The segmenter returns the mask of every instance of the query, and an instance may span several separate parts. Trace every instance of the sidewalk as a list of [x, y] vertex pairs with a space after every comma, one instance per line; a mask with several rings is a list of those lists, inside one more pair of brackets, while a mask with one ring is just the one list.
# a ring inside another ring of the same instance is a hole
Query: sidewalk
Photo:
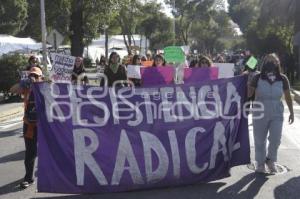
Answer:
[[24, 110], [24, 107], [22, 102], [18, 102], [20, 103], [12, 103], [4, 104], [0, 104], [0, 122], [1, 122], [14, 117], [18, 114], [22, 114]]
[[294, 99], [299, 105], [300, 103], [300, 91], [298, 91], [294, 89], [290, 90], [292, 91], [292, 94], [294, 94]]

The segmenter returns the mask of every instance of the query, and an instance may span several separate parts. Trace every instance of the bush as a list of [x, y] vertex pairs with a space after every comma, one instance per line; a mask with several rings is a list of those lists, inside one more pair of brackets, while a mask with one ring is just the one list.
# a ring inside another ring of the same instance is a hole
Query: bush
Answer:
[[89, 58], [85, 58], [84, 57], [83, 62], [85, 68], [90, 68], [94, 67], [92, 61], [93, 60]]
[[9, 88], [20, 80], [20, 77], [19, 72], [23, 70], [27, 63], [27, 59], [25, 56], [18, 54], [9, 54], [7, 55], [3, 55], [0, 59], [0, 69], [1, 73], [0, 84], [0, 92], [4, 94], [6, 98], [9, 94]]

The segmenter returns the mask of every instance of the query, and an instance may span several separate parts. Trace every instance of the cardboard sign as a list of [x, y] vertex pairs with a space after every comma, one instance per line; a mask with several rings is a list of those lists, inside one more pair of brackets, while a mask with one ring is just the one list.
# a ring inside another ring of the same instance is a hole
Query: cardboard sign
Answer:
[[153, 63], [153, 61], [142, 61], [142, 65], [145, 67], [152, 67]]
[[141, 66], [135, 65], [128, 65], [127, 68], [127, 77], [130, 78], [141, 79], [141, 74], [140, 70]]
[[214, 63], [213, 65], [219, 68], [219, 78], [230, 78], [234, 76], [234, 64], [230, 63]]
[[143, 84], [143, 86], [152, 86], [159, 85], [172, 84], [174, 79], [175, 69], [173, 66], [166, 66], [162, 67], [155, 67], [141, 68], [141, 73]]
[[255, 69], [256, 65], [257, 65], [258, 61], [255, 57], [251, 56], [247, 62], [246, 65], [251, 69]]
[[21, 80], [27, 80], [29, 75], [30, 71], [26, 71], [28, 70], [24, 71], [21, 71], [20, 74]]
[[164, 57], [167, 62], [172, 63], [184, 63], [185, 61], [185, 55], [181, 47], [177, 46], [171, 46], [164, 48]]
[[60, 54], [55, 53], [51, 54], [53, 62], [53, 66], [50, 72], [50, 79], [54, 82], [71, 82], [71, 78], [75, 62], [76, 57]]

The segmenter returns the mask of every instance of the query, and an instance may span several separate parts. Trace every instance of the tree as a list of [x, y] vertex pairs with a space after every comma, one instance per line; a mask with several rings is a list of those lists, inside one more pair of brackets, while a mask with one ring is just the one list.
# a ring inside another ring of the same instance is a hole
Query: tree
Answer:
[[230, 8], [229, 13], [233, 21], [237, 23], [240, 27], [246, 39], [249, 49], [258, 54], [262, 54], [270, 52], [276, 52], [280, 54], [287, 52], [292, 53], [292, 47], [291, 43], [294, 30], [293, 29], [297, 20], [292, 17], [295, 16], [294, 6], [296, 5], [296, 1], [292, 0], [288, 0], [284, 1], [276, 0], [229, 0]]
[[1, 57], [0, 62], [1, 77], [0, 80], [0, 91], [2, 94], [3, 92], [5, 97], [7, 97], [9, 93], [9, 89], [16, 83], [20, 80], [20, 74], [18, 73], [26, 68], [21, 68], [23, 67], [27, 64], [27, 60], [25, 57], [18, 54], [6, 54]]
[[235, 23], [239, 25], [239, 27], [244, 34], [246, 32], [248, 27], [251, 23], [253, 21], [257, 20], [260, 14], [260, 6], [259, 1], [261, 0], [228, 0], [229, 5], [229, 14], [231, 18]]
[[215, 52], [224, 50], [225, 46], [225, 45], [224, 41], [232, 38], [234, 34], [230, 23], [230, 19], [228, 15], [224, 10], [220, 10], [218, 11], [214, 10], [211, 14], [211, 19], [208, 21], [199, 21], [193, 24], [193, 26], [191, 30], [191, 38], [192, 38], [194, 42], [192, 47], [197, 49], [204, 53], [210, 54]]
[[177, 20], [176, 26], [178, 33], [179, 38], [178, 39], [180, 44], [188, 45], [189, 43], [189, 34], [192, 23], [199, 20], [209, 21], [210, 15], [210, 13], [214, 5], [215, 1], [216, 0], [165, 0], [166, 3], [172, 6], [173, 6], [173, 14], [174, 16]]
[[100, 29], [106, 22], [109, 17], [110, 12], [107, 11], [115, 9], [115, 6], [118, 1], [114, 0], [95, 0], [91, 1], [87, 0], [71, 0], [70, 32], [71, 48], [71, 54], [74, 56], [82, 56], [84, 47], [84, 45], [88, 45], [91, 40], [97, 36]]
[[[57, 30], [64, 35], [68, 35], [69, 30], [68, 25], [70, 21], [70, 0], [45, 0], [46, 23], [47, 27], [47, 32], [49, 32], [53, 29]], [[26, 19], [26, 25], [24, 29], [17, 34], [17, 36], [24, 37], [30, 37], [39, 41], [41, 41], [41, 32], [40, 5], [40, 1], [34, 0], [27, 0], [28, 4], [28, 16]]]
[[161, 10], [161, 6], [160, 4], [152, 3], [153, 2], [145, 4], [141, 8], [141, 12], [144, 13], [143, 17], [139, 24], [138, 23], [137, 30], [141, 33], [139, 34], [144, 34], [146, 38], [150, 41], [151, 48], [154, 49], [161, 49], [166, 46], [171, 45], [174, 43], [175, 36], [172, 29], [172, 19], [168, 17], [163, 13], [159, 10]]
[[26, 24], [27, 10], [28, 5], [26, 0], [1, 0], [0, 9], [0, 20], [1, 18], [0, 26], [0, 33], [3, 34], [10, 34], [15, 35], [20, 31], [23, 29]]
[[[71, 40], [71, 54], [75, 56], [82, 56], [84, 46], [88, 44], [92, 39], [98, 36], [101, 28], [105, 24], [111, 13], [110, 10], [114, 10], [117, 0], [46, 0], [45, 2], [46, 18], [46, 22], [48, 33], [53, 29], [57, 29], [61, 33]], [[33, 0], [28, 0], [29, 5], [28, 10], [27, 26], [24, 30], [17, 35], [22, 36], [30, 36], [37, 40], [41, 40], [40, 18], [40, 14], [39, 1]]]
[[130, 53], [131, 55], [132, 46], [136, 46], [135, 42], [133, 38], [133, 34], [136, 32], [136, 28], [141, 19], [142, 15], [142, 12], [140, 11], [142, 4], [137, 0], [118, 0], [117, 3], [116, 9], [118, 14], [116, 15], [115, 19], [118, 23], [121, 29], [121, 34], [123, 35], [124, 41], [125, 44], [129, 55]]

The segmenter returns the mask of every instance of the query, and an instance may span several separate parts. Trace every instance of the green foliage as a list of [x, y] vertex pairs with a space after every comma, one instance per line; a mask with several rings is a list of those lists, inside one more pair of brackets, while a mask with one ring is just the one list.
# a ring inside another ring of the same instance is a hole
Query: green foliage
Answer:
[[[233, 31], [229, 22], [229, 17], [225, 11], [222, 10], [218, 11], [211, 12], [211, 19], [208, 21], [199, 21], [194, 23], [191, 29], [191, 39], [192, 37], [194, 41], [193, 44], [193, 48], [195, 48], [199, 50], [204, 53], [210, 53], [223, 51], [226, 47], [226, 44], [227, 43], [223, 42], [230, 39], [231, 40], [233, 36]], [[227, 44], [228, 47], [231, 44]]]
[[138, 27], [141, 34], [144, 34], [149, 41], [152, 49], [161, 49], [174, 43], [174, 35], [172, 27], [172, 19], [168, 17], [163, 13], [159, 11], [161, 8], [159, 4], [154, 4], [150, 3], [152, 4], [145, 4], [142, 8], [142, 12], [146, 14], [143, 17], [143, 19]]
[[231, 18], [234, 22], [238, 24], [242, 32], [245, 33], [248, 26], [251, 22], [257, 20], [259, 16], [260, 8], [260, 3], [259, 5], [260, 0], [228, 0], [229, 6], [230, 4], [229, 10], [229, 14]]
[[89, 58], [84, 58], [83, 61], [84, 67], [87, 68], [92, 68], [93, 67], [92, 60]]
[[281, 54], [287, 52], [292, 54], [292, 44], [291, 46], [292, 37], [295, 31], [294, 26], [295, 28], [296, 19], [291, 20], [295, 14], [294, 6], [291, 5], [296, 5], [296, 1], [292, 0], [281, 1], [277, 0], [229, 0], [230, 8], [229, 13], [233, 21], [237, 23], [241, 29], [244, 34], [248, 48], [255, 53], [261, 55], [266, 53], [275, 52]]
[[175, 0], [175, 6], [173, 0], [165, 0], [166, 3], [174, 7], [173, 11], [173, 15], [175, 16], [177, 22], [176, 23], [176, 32], [178, 43], [182, 45], [188, 45], [189, 43], [189, 39], [191, 27], [194, 23], [200, 20], [201, 21], [209, 21], [210, 19], [210, 15], [215, 2], [215, 0], [195, 0], [191, 1], [181, 0]]
[[9, 90], [11, 86], [12, 86], [19, 81], [20, 77], [19, 72], [23, 70], [27, 63], [27, 57], [26, 59], [23, 55], [15, 54], [9, 54], [7, 55], [3, 55], [0, 59], [0, 69], [1, 73], [0, 84], [0, 92], [3, 92], [6, 96], [9, 92]]
[[17, 33], [24, 28], [24, 25], [26, 25], [27, 9], [28, 4], [26, 0], [1, 0], [0, 9], [0, 20], [1, 18], [0, 27], [0, 33], [3, 34], [11, 34], [13, 35]]

